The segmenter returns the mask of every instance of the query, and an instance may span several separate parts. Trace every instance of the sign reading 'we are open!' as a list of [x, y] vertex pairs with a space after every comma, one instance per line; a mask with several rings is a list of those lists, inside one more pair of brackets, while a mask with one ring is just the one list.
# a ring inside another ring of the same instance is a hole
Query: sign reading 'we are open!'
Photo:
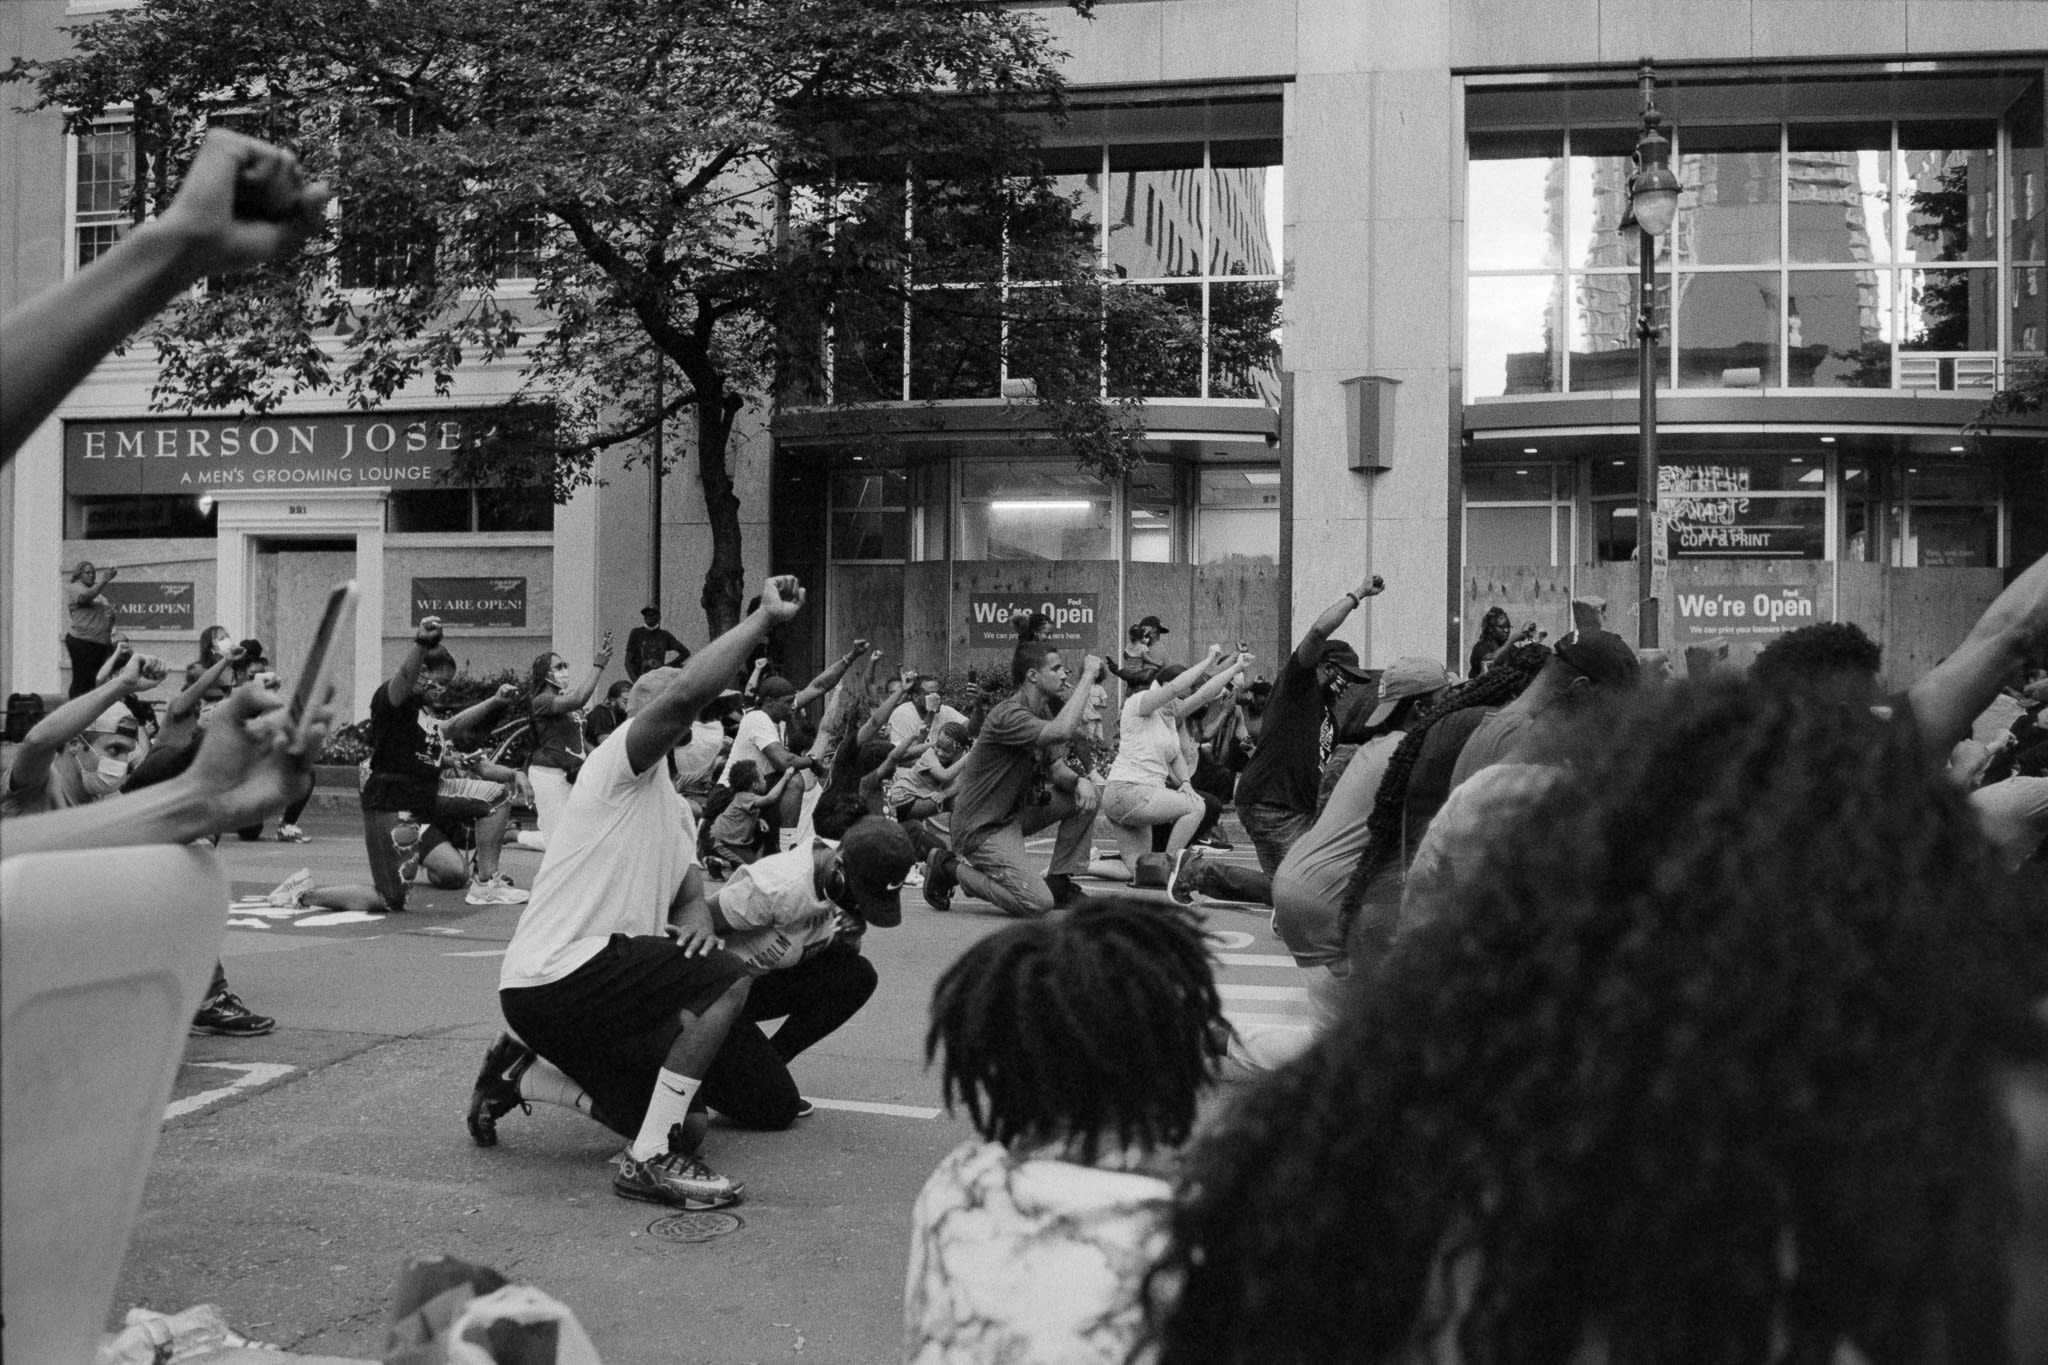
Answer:
[[413, 578], [411, 597], [411, 622], [416, 628], [428, 617], [436, 617], [446, 627], [524, 628], [527, 623], [527, 580], [523, 577], [476, 578], [462, 577]]

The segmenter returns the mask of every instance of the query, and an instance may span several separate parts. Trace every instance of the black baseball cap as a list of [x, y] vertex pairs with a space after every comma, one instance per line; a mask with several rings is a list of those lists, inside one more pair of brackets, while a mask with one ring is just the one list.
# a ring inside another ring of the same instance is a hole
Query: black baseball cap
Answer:
[[908, 833], [897, 822], [884, 816], [868, 815], [849, 826], [838, 847], [852, 909], [868, 923], [878, 927], [894, 927], [902, 922], [901, 889], [908, 872], [918, 861], [916, 849]]
[[1148, 615], [1134, 624], [1137, 629], [1151, 628], [1156, 630], [1162, 635], [1170, 633], [1170, 628], [1164, 625], [1156, 615]]
[[1605, 689], [1624, 689], [1634, 687], [1640, 678], [1640, 664], [1635, 651], [1617, 633], [1602, 631], [1575, 631], [1558, 640], [1554, 647], [1555, 656], [1587, 678], [1594, 686]]
[[1376, 675], [1361, 667], [1358, 655], [1354, 647], [1344, 641], [1329, 641], [1323, 645], [1318, 657], [1319, 664], [1331, 665], [1354, 681], [1375, 681]]

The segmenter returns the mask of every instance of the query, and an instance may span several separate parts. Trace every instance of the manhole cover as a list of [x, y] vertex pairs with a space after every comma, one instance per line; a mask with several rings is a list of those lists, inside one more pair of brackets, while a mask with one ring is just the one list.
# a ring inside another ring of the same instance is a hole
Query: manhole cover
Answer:
[[707, 1241], [725, 1235], [742, 1227], [742, 1221], [738, 1216], [722, 1212], [704, 1211], [680, 1213], [659, 1218], [650, 1224], [648, 1230], [651, 1235], [669, 1241], [687, 1243]]

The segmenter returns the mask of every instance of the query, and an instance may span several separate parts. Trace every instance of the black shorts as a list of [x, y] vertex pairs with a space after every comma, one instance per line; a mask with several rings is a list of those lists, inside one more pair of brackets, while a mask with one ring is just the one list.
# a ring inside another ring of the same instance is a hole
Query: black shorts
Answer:
[[501, 989], [501, 1008], [512, 1031], [539, 1055], [566, 1073], [590, 1094], [605, 1122], [629, 1129], [638, 1125], [680, 1026], [681, 1013], [701, 1014], [746, 972], [739, 958], [724, 951], [690, 957], [668, 937], [614, 935], [599, 953], [564, 979], [544, 985]]

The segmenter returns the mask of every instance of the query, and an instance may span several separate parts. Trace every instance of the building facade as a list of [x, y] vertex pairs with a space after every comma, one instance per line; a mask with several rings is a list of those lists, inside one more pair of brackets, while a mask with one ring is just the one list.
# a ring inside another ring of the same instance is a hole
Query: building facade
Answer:
[[[2048, 169], [2042, 152], [2048, 9], [2009, 0], [1444, 0], [1102, 0], [1091, 19], [1033, 4], [1069, 57], [1076, 116], [1047, 135], [1047, 166], [1095, 236], [1108, 287], [1151, 291], [1186, 324], [1171, 356], [1104, 355], [1103, 394], [1146, 399], [1150, 460], [1126, 479], [1079, 472], [1032, 425], [1022, 375], [950, 368], [906, 325], [847, 341], [830, 402], [762, 416], [734, 438], [749, 567], [801, 573], [818, 603], [778, 646], [791, 672], [822, 662], [855, 635], [931, 671], [1001, 668], [1012, 608], [1043, 607], [1071, 646], [1113, 652], [1140, 616], [1166, 619], [1171, 653], [1244, 640], [1267, 660], [1366, 571], [1390, 583], [1344, 629], [1370, 664], [1417, 652], [1459, 659], [1490, 605], [1561, 632], [1572, 596], [1604, 596], [1614, 629], [1636, 629], [1636, 232], [1622, 223], [1639, 111], [1637, 63], [1653, 58], [1682, 192], [1676, 223], [1657, 243], [1662, 534], [1657, 603], [1666, 644], [1725, 638], [1739, 658], [1792, 624], [1855, 619], [1885, 643], [1889, 677], [1912, 677], [1949, 650], [2013, 571], [2048, 549], [2048, 441], [2039, 425], [1964, 434], [1985, 399], [2042, 358], [2048, 326]], [[133, 579], [193, 583], [192, 622], [286, 635], [302, 594], [353, 558], [385, 606], [357, 643], [382, 668], [441, 579], [524, 580], [524, 623], [472, 626], [479, 661], [583, 651], [657, 590], [679, 635], [702, 635], [696, 598], [708, 554], [693, 480], [672, 477], [652, 512], [644, 471], [607, 470], [608, 484], [557, 508], [428, 485], [437, 442], [461, 441], [461, 410], [510, 391], [511, 375], [465, 374], [452, 397], [394, 404], [375, 484], [218, 487], [202, 524], [197, 494], [102, 490], [121, 450], [191, 449], [208, 424], [146, 412], [151, 367], [140, 348], [95, 376], [3, 477], [9, 690], [49, 686], [59, 659], [58, 569], [84, 555], [133, 566]], [[94, 249], [102, 165], [48, 120], [9, 115], [0, 158], [15, 170], [4, 290], [17, 299]], [[277, 417], [280, 458], [369, 438], [364, 418], [299, 403]], [[0, 20], [34, 44], [90, 0], [32, 0]], [[650, 584], [646, 543], [657, 534], [662, 582]]]

